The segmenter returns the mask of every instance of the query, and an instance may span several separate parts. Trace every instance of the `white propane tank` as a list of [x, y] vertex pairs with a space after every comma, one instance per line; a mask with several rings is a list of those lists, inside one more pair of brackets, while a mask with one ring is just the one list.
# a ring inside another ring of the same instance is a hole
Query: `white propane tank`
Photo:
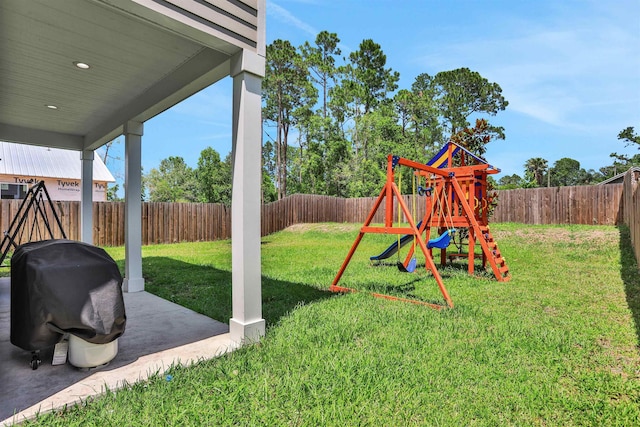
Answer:
[[111, 361], [117, 355], [118, 349], [118, 339], [106, 344], [96, 344], [88, 342], [71, 334], [69, 336], [69, 348], [68, 361], [74, 366], [80, 368], [91, 368], [103, 365]]

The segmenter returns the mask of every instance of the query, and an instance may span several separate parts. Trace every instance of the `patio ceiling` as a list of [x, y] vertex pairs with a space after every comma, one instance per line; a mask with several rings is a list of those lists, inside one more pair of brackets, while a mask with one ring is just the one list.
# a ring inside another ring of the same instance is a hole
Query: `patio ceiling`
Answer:
[[[250, 34], [256, 14], [247, 4], [252, 2], [226, 2], [237, 8], [240, 17], [222, 13], [209, 3], [188, 1], [118, 0], [1, 0], [0, 5], [0, 140], [78, 150], [95, 149], [122, 133], [123, 124], [130, 120], [143, 122], [209, 85], [229, 75], [229, 57], [245, 48], [256, 49]], [[192, 12], [176, 7], [180, 3], [200, 10], [202, 16], [219, 16], [232, 22], [227, 27], [241, 28], [235, 33]], [[77, 62], [87, 63], [91, 68], [82, 69], [75, 66]], [[242, 35], [242, 28], [248, 28], [247, 33]]]
[[[260, 339], [266, 329], [261, 307], [261, 264], [243, 261], [260, 258], [261, 83], [265, 70], [265, 0], [0, 0], [0, 140], [82, 151], [82, 200], [80, 210], [81, 240], [92, 243], [91, 165], [93, 157], [90, 152], [120, 135], [125, 134], [125, 249], [125, 275], [123, 285], [125, 292], [144, 291], [141, 249], [141, 150], [144, 122], [202, 89], [227, 76], [233, 77], [232, 126], [232, 143], [234, 154], [232, 209], [232, 297], [233, 315], [228, 324], [233, 345]], [[78, 62], [90, 65], [87, 69], [77, 68]]]

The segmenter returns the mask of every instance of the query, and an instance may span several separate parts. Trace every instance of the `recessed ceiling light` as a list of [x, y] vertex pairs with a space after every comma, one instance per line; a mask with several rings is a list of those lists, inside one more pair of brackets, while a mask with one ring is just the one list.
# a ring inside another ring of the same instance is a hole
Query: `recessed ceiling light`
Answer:
[[90, 68], [90, 65], [86, 63], [77, 61], [74, 61], [73, 63], [77, 68], [85, 70]]
[[59, 109], [58, 108], [56, 105], [50, 104], [46, 104], [45, 106], [50, 109], [55, 110]]

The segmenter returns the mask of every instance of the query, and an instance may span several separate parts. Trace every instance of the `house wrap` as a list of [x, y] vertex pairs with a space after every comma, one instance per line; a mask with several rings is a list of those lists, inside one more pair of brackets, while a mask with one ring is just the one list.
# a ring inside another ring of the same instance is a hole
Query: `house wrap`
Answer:
[[[0, 141], [0, 195], [2, 199], [22, 199], [30, 186], [40, 181], [44, 181], [48, 192], [52, 200], [61, 201], [81, 201], [81, 153], [77, 151], [46, 147], [12, 143]], [[96, 155], [93, 162], [93, 201], [107, 201], [107, 185], [116, 181], [100, 157]]]

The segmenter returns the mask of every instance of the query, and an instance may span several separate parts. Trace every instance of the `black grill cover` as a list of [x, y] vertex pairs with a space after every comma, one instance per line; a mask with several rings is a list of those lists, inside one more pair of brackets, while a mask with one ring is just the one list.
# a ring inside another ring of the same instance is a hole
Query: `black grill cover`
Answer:
[[70, 333], [91, 343], [105, 344], [113, 341], [124, 333], [126, 320], [122, 291], [122, 277], [114, 260], [102, 249], [85, 243], [68, 240], [48, 240], [28, 243], [18, 247], [11, 258], [11, 342], [18, 347], [32, 351], [52, 346], [59, 341], [63, 333]]

